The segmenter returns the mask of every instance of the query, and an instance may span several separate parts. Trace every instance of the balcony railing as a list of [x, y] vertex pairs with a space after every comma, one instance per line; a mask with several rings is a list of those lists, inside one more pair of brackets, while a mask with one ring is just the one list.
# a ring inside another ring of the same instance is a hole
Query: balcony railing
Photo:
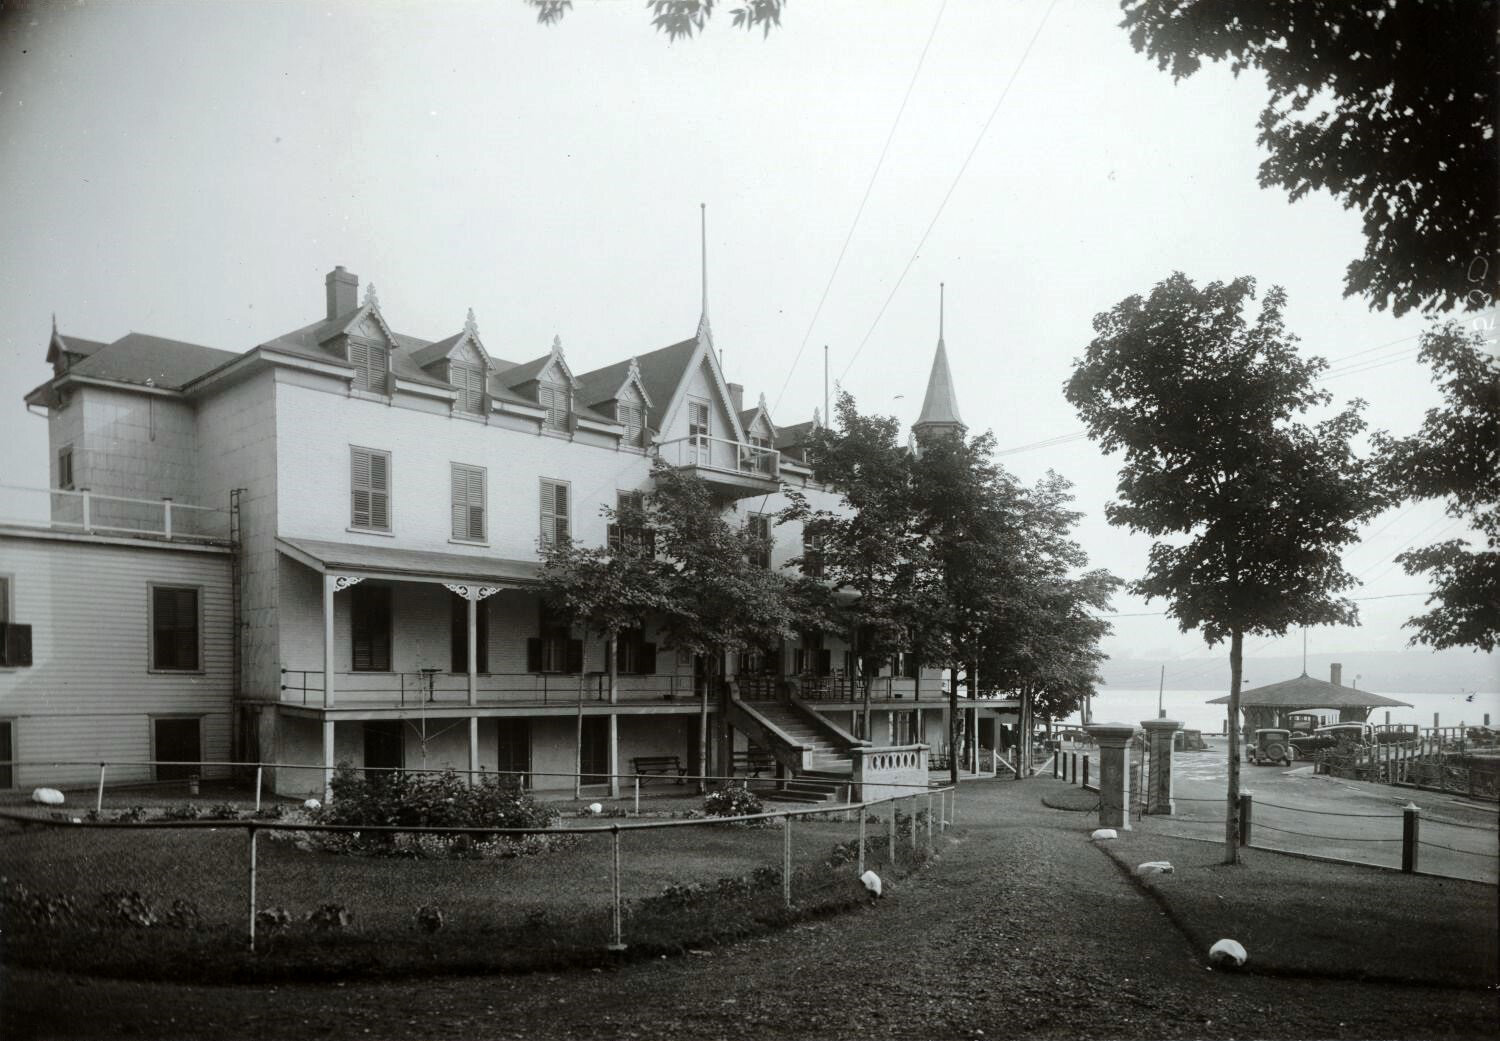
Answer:
[[[465, 673], [439, 672], [336, 672], [334, 691], [336, 707], [384, 708], [459, 707], [468, 705], [468, 678]], [[583, 675], [555, 673], [484, 673], [477, 675], [476, 692], [479, 706], [551, 706], [609, 702], [608, 674], [590, 672]], [[672, 704], [692, 701], [696, 692], [692, 676], [654, 675], [620, 675], [616, 681], [620, 704]], [[326, 706], [323, 670], [282, 669], [281, 702], [313, 707]]]
[[0, 521], [94, 534], [173, 540], [223, 542], [229, 540], [229, 515], [227, 510], [173, 501], [169, 498], [147, 499], [100, 494], [86, 489], [48, 489], [0, 484], [5, 506]]
[[780, 454], [776, 449], [705, 435], [693, 435], [657, 444], [657, 452], [662, 460], [672, 467], [694, 466], [719, 473], [743, 475], [774, 480], [779, 476]]

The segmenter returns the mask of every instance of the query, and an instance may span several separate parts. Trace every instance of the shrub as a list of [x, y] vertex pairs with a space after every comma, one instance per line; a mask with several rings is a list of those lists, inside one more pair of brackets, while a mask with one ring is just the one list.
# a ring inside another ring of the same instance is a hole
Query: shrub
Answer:
[[307, 921], [316, 928], [322, 930], [342, 930], [348, 927], [352, 920], [351, 915], [347, 908], [338, 904], [324, 904], [307, 915]]
[[239, 809], [231, 803], [220, 803], [208, 808], [202, 815], [208, 820], [223, 820], [228, 821], [237, 820], [239, 816]]
[[98, 901], [98, 907], [105, 917], [114, 921], [139, 927], [148, 927], [158, 924], [159, 920], [155, 911], [145, 897], [137, 891], [112, 891], [101, 894]]
[[203, 810], [194, 803], [176, 804], [167, 807], [159, 814], [162, 820], [195, 820], [202, 816]]
[[414, 915], [418, 926], [423, 932], [434, 933], [442, 929], [444, 925], [444, 917], [440, 909], [433, 905], [428, 904], [418, 907]]
[[710, 792], [704, 802], [704, 811], [708, 816], [729, 817], [749, 815], [763, 812], [763, 805], [758, 796], [742, 784], [730, 783], [723, 788]]
[[[451, 770], [433, 776], [393, 772], [367, 777], [344, 762], [337, 768], [332, 784], [333, 799], [310, 813], [314, 823], [376, 827], [549, 828], [559, 819], [559, 812], [527, 796], [513, 776], [482, 775], [472, 786]], [[322, 848], [346, 852], [381, 852], [409, 856], [450, 856], [471, 857], [516, 855], [550, 848], [552, 836], [437, 835], [378, 832], [326, 836], [306, 841]]]
[[283, 908], [268, 908], [257, 911], [255, 918], [256, 928], [261, 931], [272, 932], [287, 928], [292, 923], [292, 917], [289, 911]]

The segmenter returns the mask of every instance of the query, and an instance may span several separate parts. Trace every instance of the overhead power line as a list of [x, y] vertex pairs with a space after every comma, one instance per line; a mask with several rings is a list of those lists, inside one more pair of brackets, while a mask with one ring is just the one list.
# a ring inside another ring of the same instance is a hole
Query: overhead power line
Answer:
[[998, 98], [938, 206], [921, 237], [866, 333], [840, 375], [841, 381], [845, 378], [882, 319], [889, 305], [901, 286], [952, 196], [1026, 62], [1058, 0], [1051, 0]]

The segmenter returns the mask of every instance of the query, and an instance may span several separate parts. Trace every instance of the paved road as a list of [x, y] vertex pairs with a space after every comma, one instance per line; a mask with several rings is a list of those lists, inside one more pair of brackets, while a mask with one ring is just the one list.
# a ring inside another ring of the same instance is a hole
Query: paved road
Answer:
[[[1241, 762], [1241, 788], [1253, 795], [1252, 838], [1253, 844], [1388, 866], [1401, 865], [1402, 807], [1415, 803], [1421, 812], [1419, 869], [1428, 872], [1489, 882], [1500, 880], [1500, 839], [1495, 805], [1444, 794], [1314, 774], [1312, 765], [1254, 766]], [[1175, 755], [1176, 818], [1150, 817], [1141, 826], [1176, 834], [1207, 838], [1222, 837], [1227, 766], [1225, 740], [1209, 738], [1210, 750]]]

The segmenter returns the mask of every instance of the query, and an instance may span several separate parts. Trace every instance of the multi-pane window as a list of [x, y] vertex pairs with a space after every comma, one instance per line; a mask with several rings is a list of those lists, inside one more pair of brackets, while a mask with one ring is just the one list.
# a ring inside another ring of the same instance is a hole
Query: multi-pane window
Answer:
[[747, 517], [747, 532], [750, 538], [750, 543], [747, 555], [749, 563], [753, 566], [769, 569], [771, 565], [771, 527], [769, 515], [753, 513]]
[[73, 464], [74, 456], [73, 445], [62, 446], [58, 453], [58, 467], [56, 488], [63, 490], [72, 490], [74, 486], [74, 468]]
[[648, 675], [656, 673], [656, 644], [646, 640], [642, 628], [622, 630], [616, 637], [616, 658], [617, 672], [626, 675]]
[[804, 531], [803, 538], [802, 572], [809, 577], [819, 578], [823, 577], [825, 572], [824, 545], [822, 536]]
[[544, 548], [566, 543], [570, 538], [569, 484], [565, 482], [543, 479], [540, 484], [540, 537]]
[[801, 634], [800, 645], [794, 652], [793, 671], [798, 674], [823, 677], [831, 674], [831, 651], [823, 646], [824, 640], [821, 630]]
[[11, 607], [12, 577], [0, 575], [0, 667], [11, 668], [26, 667], [32, 665], [31, 625], [11, 621], [14, 616]]
[[484, 541], [486, 536], [485, 519], [485, 481], [486, 471], [482, 467], [453, 463], [451, 467], [451, 530], [453, 539], [465, 541]]
[[201, 667], [200, 654], [200, 628], [199, 589], [191, 587], [151, 586], [151, 669], [159, 671], [199, 671]]
[[387, 393], [389, 378], [389, 360], [387, 347], [362, 341], [351, 339], [348, 344], [349, 361], [355, 371], [354, 385], [359, 389], [379, 393]]
[[617, 420], [625, 427], [624, 442], [627, 446], [642, 448], [646, 445], [645, 408], [638, 404], [621, 402], [616, 405]]
[[[453, 673], [466, 673], [468, 668], [468, 600], [455, 596], [451, 599], [450, 626], [450, 668]], [[475, 635], [476, 673], [489, 673], [488, 652], [488, 600], [478, 600], [476, 604]]]
[[539, 607], [539, 636], [527, 640], [527, 671], [534, 673], [581, 673], [583, 666], [583, 646], [581, 640], [573, 638], [565, 618], [549, 608], [544, 600]]
[[568, 388], [562, 385], [543, 382], [538, 387], [538, 401], [546, 411], [543, 425], [545, 429], [557, 431], [567, 431], [569, 427], [570, 397]]
[[449, 364], [449, 381], [457, 392], [455, 410], [473, 414], [482, 414], [484, 410], [484, 370], [477, 366], [454, 363]]
[[351, 527], [383, 531], [390, 531], [390, 456], [387, 452], [351, 446]]
[[619, 491], [614, 521], [608, 525], [607, 538], [608, 549], [615, 552], [630, 550], [654, 554], [654, 533], [645, 523], [645, 494], [640, 491]]
[[350, 590], [352, 671], [366, 671], [385, 672], [391, 671], [391, 589], [386, 586], [374, 585], [364, 582]]

